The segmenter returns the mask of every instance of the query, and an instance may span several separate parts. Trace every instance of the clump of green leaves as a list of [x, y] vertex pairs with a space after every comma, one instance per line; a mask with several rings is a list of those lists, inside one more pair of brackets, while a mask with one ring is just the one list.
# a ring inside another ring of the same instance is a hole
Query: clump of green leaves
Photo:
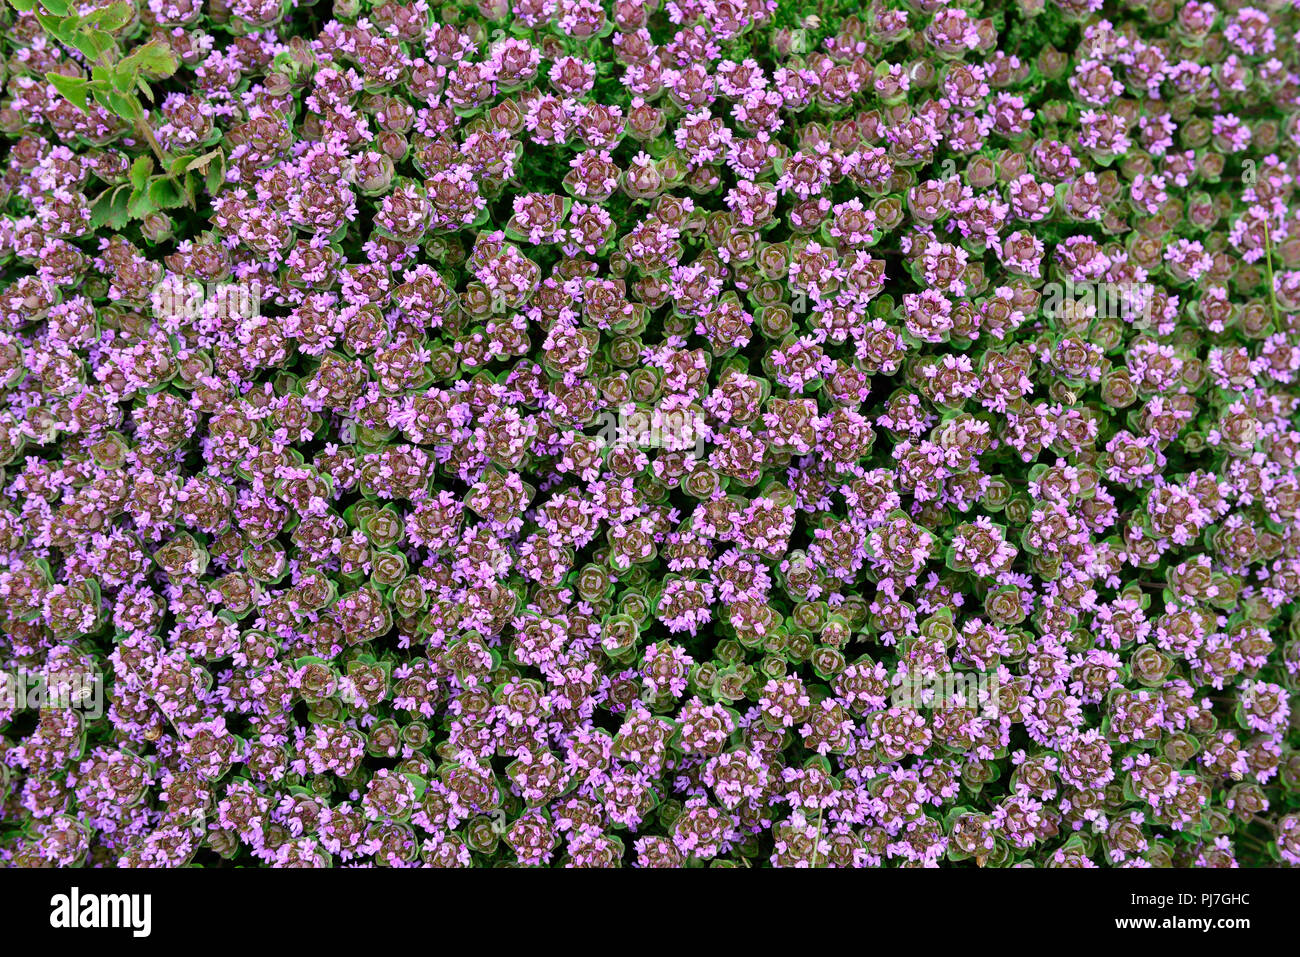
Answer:
[[197, 158], [187, 155], [170, 158], [162, 172], [155, 174], [155, 160], [149, 155], [138, 156], [132, 164], [128, 181], [104, 191], [92, 202], [92, 223], [122, 230], [130, 219], [142, 220], [158, 211], [186, 206], [193, 208], [200, 178], [206, 171], [209, 191], [215, 191], [217, 184], [212, 180], [224, 174], [221, 150], [216, 150]]
[[180, 62], [166, 42], [151, 39], [124, 56], [119, 36], [135, 22], [137, 12], [132, 4], [119, 0], [84, 14], [76, 12], [69, 0], [7, 0], [19, 12], [32, 12], [50, 38], [81, 52], [90, 68], [90, 77], [51, 72], [45, 77], [66, 100], [86, 111], [92, 101], [124, 121], [150, 146], [153, 156], [139, 156], [132, 165], [128, 182], [104, 191], [92, 204], [93, 223], [121, 229], [130, 219], [141, 219], [167, 208], [194, 207], [196, 194], [206, 174], [209, 190], [218, 185], [224, 173], [223, 157], [219, 149], [196, 158], [190, 155], [173, 156], [163, 149], [149, 124], [145, 102], [155, 102], [151, 84], [176, 74]]
[[[153, 97], [149, 82], [171, 76], [180, 64], [167, 43], [155, 40], [142, 45], [123, 57], [115, 34], [135, 20], [136, 12], [130, 3], [119, 0], [84, 14], [74, 12], [67, 0], [8, 0], [18, 11], [33, 13], [46, 33], [57, 41], [82, 53], [91, 68], [90, 79], [49, 72], [46, 77], [64, 97], [84, 110], [92, 98], [110, 112], [138, 128], [146, 114], [137, 94], [142, 93], [152, 102]], [[147, 138], [161, 160], [162, 153], [151, 133]]]

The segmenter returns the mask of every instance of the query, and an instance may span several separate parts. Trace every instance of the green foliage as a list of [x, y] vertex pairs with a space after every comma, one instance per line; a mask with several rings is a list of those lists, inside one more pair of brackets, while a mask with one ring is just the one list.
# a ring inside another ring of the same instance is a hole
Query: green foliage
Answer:
[[[89, 111], [92, 101], [128, 124], [147, 142], [163, 171], [152, 177], [153, 157], [139, 156], [132, 165], [129, 194], [123, 186], [105, 192], [92, 203], [92, 223], [120, 228], [130, 219], [142, 219], [161, 210], [193, 204], [199, 185], [205, 183], [210, 190], [219, 187], [225, 164], [211, 165], [219, 151], [194, 160], [187, 156], [168, 158], [155, 138], [140, 93], [151, 103], [155, 98], [148, 81], [157, 81], [174, 75], [181, 64], [168, 44], [160, 40], [150, 40], [123, 56], [112, 32], [130, 24], [135, 12], [131, 4], [118, 0], [83, 16], [70, 12], [66, 0], [43, 0], [42, 7], [34, 12], [44, 31], [57, 41], [78, 50], [92, 64], [90, 79], [51, 72], [45, 78], [63, 97], [83, 111]], [[35, 9], [29, 0], [8, 0], [20, 11]], [[204, 177], [203, 170], [217, 169], [216, 177], [210, 172]]]

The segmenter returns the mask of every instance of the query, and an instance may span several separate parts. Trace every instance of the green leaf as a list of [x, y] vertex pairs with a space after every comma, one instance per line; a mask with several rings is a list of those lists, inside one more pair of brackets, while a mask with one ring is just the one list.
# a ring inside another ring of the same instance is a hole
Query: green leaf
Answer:
[[9, 4], [16, 10], [20, 12], [32, 12], [35, 8], [35, 4], [34, 0], [8, 0]]
[[161, 78], [173, 75], [179, 67], [179, 61], [169, 45], [161, 41], [154, 40], [136, 49], [119, 63], [119, 69], [129, 70], [134, 79], [143, 73], [153, 78]]
[[117, 93], [124, 95], [130, 95], [135, 87], [137, 76], [131, 65], [128, 65], [126, 60], [122, 60], [112, 68], [111, 79], [112, 86]]
[[153, 170], [153, 160], [151, 156], [144, 155], [137, 158], [132, 164], [130, 170], [130, 181], [133, 188], [136, 192], [142, 192], [146, 189], [149, 177]]
[[127, 204], [127, 209], [131, 218], [138, 219], [143, 219], [150, 214], [158, 211], [158, 207], [153, 203], [148, 194], [148, 190], [132, 191]]
[[180, 156], [171, 165], [173, 176], [182, 177], [189, 205], [193, 207], [199, 191], [205, 187], [210, 194], [215, 194], [224, 180], [225, 169], [224, 154], [220, 147], [198, 157]]
[[415, 791], [415, 795], [417, 800], [421, 798], [427, 790], [428, 784], [427, 780], [415, 774], [407, 773], [403, 775], [411, 784]]
[[88, 99], [90, 84], [86, 79], [66, 76], [58, 73], [46, 73], [46, 80], [52, 84], [65, 99], [77, 106], [83, 111], [88, 111], [89, 104]]
[[130, 22], [134, 13], [132, 5], [122, 0], [115, 1], [82, 17], [82, 22], [92, 24], [104, 30], [113, 31], [118, 29]]
[[93, 62], [98, 61], [108, 52], [115, 48], [115, 42], [111, 34], [103, 30], [97, 29], [89, 29], [74, 34], [70, 42], [85, 56]]
[[226, 180], [226, 165], [224, 155], [218, 161], [208, 166], [205, 178], [205, 186], [209, 194], [215, 196], [224, 184]]
[[58, 17], [63, 17], [67, 15], [69, 10], [70, 4], [67, 0], [41, 0], [41, 6], [50, 13]]
[[93, 91], [95, 99], [108, 110], [115, 115], [129, 122], [133, 123], [143, 115], [143, 111], [138, 102], [133, 96], [123, 96], [113, 91], [95, 87]]
[[175, 181], [168, 177], [156, 177], [150, 187], [148, 194], [151, 201], [160, 209], [175, 208], [186, 204], [186, 197]]
[[76, 34], [75, 30], [67, 18], [50, 14], [38, 10], [34, 13], [38, 21], [46, 32], [63, 43], [73, 45]]
[[91, 222], [92, 228], [108, 227], [114, 230], [124, 229], [129, 219], [128, 204], [128, 194], [123, 185], [114, 189], [105, 191], [94, 203], [91, 210]]

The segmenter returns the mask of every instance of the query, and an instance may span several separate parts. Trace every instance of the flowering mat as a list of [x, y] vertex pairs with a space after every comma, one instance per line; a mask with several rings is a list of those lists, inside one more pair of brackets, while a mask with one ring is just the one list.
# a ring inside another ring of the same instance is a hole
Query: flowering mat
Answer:
[[8, 866], [1268, 866], [1300, 863], [1300, 732], [1292, 711], [1300, 670], [1300, 213], [1300, 17], [1290, 1], [832, 0], [318, 0], [7, 0], [0, 17], [0, 384], [0, 862]]

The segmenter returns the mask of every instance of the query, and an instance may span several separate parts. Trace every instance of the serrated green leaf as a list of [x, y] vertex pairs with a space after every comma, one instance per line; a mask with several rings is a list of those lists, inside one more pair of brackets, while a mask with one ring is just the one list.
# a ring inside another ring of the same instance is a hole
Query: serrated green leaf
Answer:
[[186, 197], [175, 181], [168, 177], [161, 176], [154, 179], [148, 190], [150, 200], [160, 209], [173, 208], [186, 204]]
[[105, 191], [94, 203], [91, 210], [91, 222], [92, 228], [108, 227], [114, 230], [124, 229], [130, 216], [127, 207], [128, 195], [124, 187], [120, 186], [114, 189]]
[[135, 192], [142, 192], [146, 189], [149, 177], [153, 170], [154, 163], [152, 157], [144, 155], [137, 158], [132, 164], [130, 170], [130, 181]]
[[133, 190], [127, 203], [127, 209], [131, 218], [142, 219], [159, 209], [150, 199], [148, 188], [139, 191]]
[[55, 73], [46, 73], [46, 80], [53, 85], [63, 97], [84, 111], [88, 110], [88, 98], [90, 87], [90, 82], [83, 78], [71, 77]]

